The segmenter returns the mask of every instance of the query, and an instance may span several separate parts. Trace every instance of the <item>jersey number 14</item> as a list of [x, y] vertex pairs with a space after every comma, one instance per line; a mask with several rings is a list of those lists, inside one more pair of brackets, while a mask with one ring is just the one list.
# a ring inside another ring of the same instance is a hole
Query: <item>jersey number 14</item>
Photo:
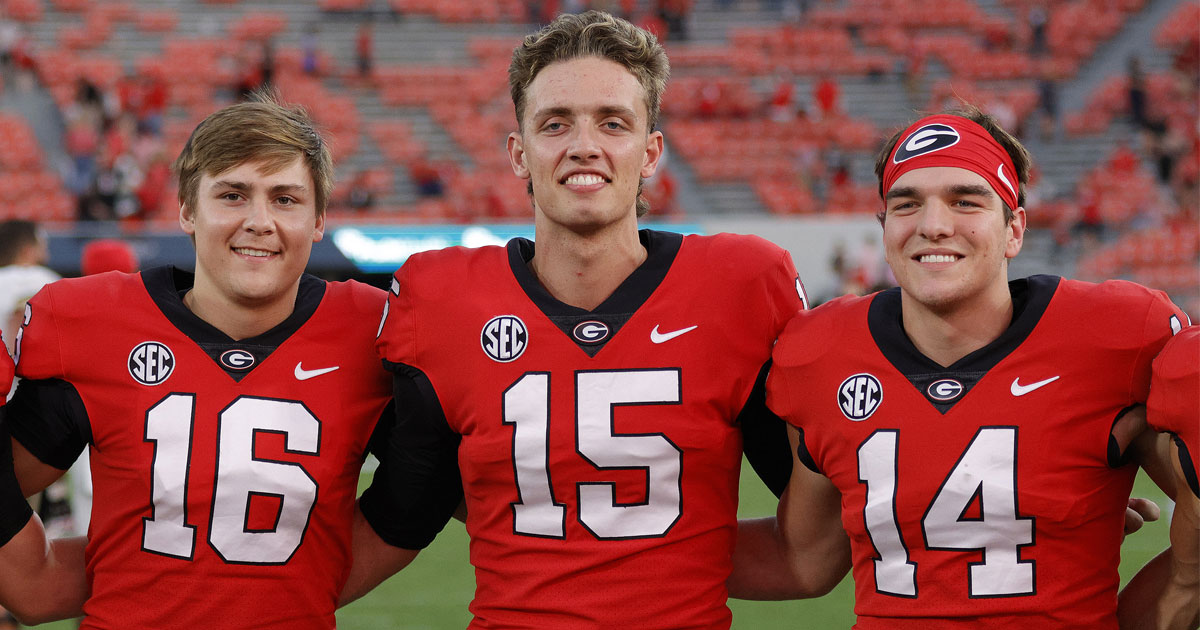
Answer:
[[[982, 562], [969, 563], [968, 580], [970, 597], [977, 598], [1020, 596], [1034, 594], [1035, 569], [1033, 560], [1020, 560], [1020, 548], [1034, 544], [1034, 518], [1018, 516], [1016, 484], [1016, 449], [1017, 431], [1015, 427], [981, 427], [942, 484], [920, 522], [926, 547], [931, 550], [982, 552]], [[867, 532], [879, 557], [874, 560], [876, 588], [880, 592], [903, 597], [917, 597], [916, 563], [912, 562], [897, 523], [896, 500], [899, 430], [878, 430], [862, 443], [858, 450], [859, 481], [867, 486], [863, 513]], [[966, 516], [974, 503], [978, 505], [978, 516]]]

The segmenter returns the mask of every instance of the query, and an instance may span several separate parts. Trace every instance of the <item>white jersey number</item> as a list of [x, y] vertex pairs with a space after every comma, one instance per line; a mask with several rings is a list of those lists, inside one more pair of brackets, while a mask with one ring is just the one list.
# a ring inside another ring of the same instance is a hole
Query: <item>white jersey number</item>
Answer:
[[[242, 396], [223, 410], [218, 419], [218, 452], [209, 531], [209, 543], [222, 559], [231, 564], [285, 564], [301, 544], [317, 495], [317, 483], [300, 464], [254, 457], [255, 436], [260, 432], [283, 434], [287, 453], [317, 455], [320, 441], [320, 422], [300, 402]], [[188, 560], [194, 556], [196, 526], [188, 524], [186, 497], [195, 409], [195, 395], [174, 393], [166, 397], [147, 412], [145, 439], [155, 444], [152, 495], [152, 518], [144, 519], [143, 550]], [[274, 526], [263, 530], [252, 529], [247, 512], [255, 496], [273, 500], [278, 506]]]
[[[682, 451], [662, 434], [617, 434], [613, 428], [614, 409], [619, 406], [675, 404], [681, 403], [680, 372], [676, 369], [624, 371], [582, 371], [575, 374], [575, 417], [577, 452], [596, 469], [643, 469], [647, 475], [646, 501], [629, 505], [617, 502], [615, 483], [577, 483], [578, 519], [597, 539], [625, 539], [663, 536], [681, 516], [681, 493], [680, 478]], [[555, 501], [549, 469], [550, 374], [542, 372], [527, 372], [503, 393], [503, 423], [514, 425], [513, 458], [519, 501], [513, 504], [515, 533], [531, 536], [561, 538], [565, 535], [565, 505]]]
[[[1016, 484], [1016, 427], [984, 427], [979, 430], [942, 484], [922, 519], [922, 531], [928, 550], [982, 550], [982, 562], [969, 564], [968, 589], [971, 597], [978, 598], [1030, 595], [1034, 593], [1034, 561], [1019, 559], [1020, 548], [1034, 544], [1034, 523], [1032, 518], [1018, 516]], [[896, 514], [897, 459], [899, 431], [882, 430], [874, 432], [858, 449], [859, 480], [868, 487], [864, 516], [867, 531], [879, 557], [874, 561], [877, 591], [905, 597], [917, 597], [916, 564], [910, 560], [907, 548], [900, 534]], [[964, 516], [972, 504], [978, 501], [979, 517]]]

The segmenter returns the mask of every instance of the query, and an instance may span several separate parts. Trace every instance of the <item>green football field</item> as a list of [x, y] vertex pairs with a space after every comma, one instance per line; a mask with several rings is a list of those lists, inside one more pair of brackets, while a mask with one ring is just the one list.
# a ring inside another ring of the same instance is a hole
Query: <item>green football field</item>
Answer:
[[[370, 630], [393, 629], [416, 630], [462, 630], [471, 620], [466, 608], [474, 589], [472, 569], [468, 562], [467, 538], [461, 522], [452, 521], [434, 543], [420, 554], [413, 564], [362, 599], [342, 609], [337, 616], [340, 630]], [[853, 585], [848, 577], [831, 594], [815, 600], [784, 602], [754, 602], [731, 600], [734, 628], [764, 630], [843, 629], [852, 626]], [[1143, 564], [1167, 544], [1168, 499], [1141, 473], [1135, 487], [1135, 495], [1153, 499], [1163, 508], [1164, 518], [1125, 540], [1121, 576], [1125, 581]], [[775, 499], [752, 474], [748, 465], [742, 467], [741, 516], [761, 516], [774, 514]], [[38, 627], [55, 630], [67, 630], [74, 627], [73, 623], [61, 622]]]
[[[461, 523], [453, 521], [434, 543], [420, 554], [413, 564], [362, 599], [338, 612], [339, 629], [344, 630], [372, 630], [384, 628], [451, 630], [465, 628], [471, 618], [466, 609], [473, 591], [473, 573], [468, 561], [466, 533]], [[853, 626], [853, 585], [848, 576], [832, 593], [814, 600], [782, 602], [757, 602], [730, 600], [734, 628], [762, 630], [842, 629]], [[1167, 544], [1167, 498], [1141, 473], [1135, 486], [1135, 495], [1152, 499], [1163, 508], [1164, 518], [1127, 539], [1123, 547], [1122, 578], [1126, 580]], [[776, 500], [756, 478], [748, 465], [743, 465], [740, 516], [764, 516], [774, 514]]]

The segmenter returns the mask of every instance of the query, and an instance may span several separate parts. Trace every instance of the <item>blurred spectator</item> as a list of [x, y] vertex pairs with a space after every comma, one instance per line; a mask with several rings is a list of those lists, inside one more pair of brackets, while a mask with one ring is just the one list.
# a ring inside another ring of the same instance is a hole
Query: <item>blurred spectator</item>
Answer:
[[684, 41], [688, 40], [687, 20], [691, 7], [691, 0], [656, 0], [658, 14], [667, 27], [668, 39], [673, 40]]
[[366, 78], [370, 77], [373, 67], [373, 54], [374, 42], [373, 25], [368, 21], [360, 25], [355, 38], [356, 67], [360, 78]]
[[59, 279], [59, 275], [45, 266], [49, 259], [49, 252], [46, 238], [35, 222], [19, 219], [11, 219], [0, 222], [0, 312], [5, 316], [0, 328], [6, 332], [5, 341], [12, 344], [23, 318], [25, 302], [46, 284]]
[[1034, 5], [1027, 11], [1027, 18], [1030, 34], [1030, 54], [1036, 57], [1043, 56], [1047, 51], [1047, 41], [1046, 34], [1047, 30], [1048, 14], [1045, 8], [1040, 5]]
[[782, 123], [793, 120], [796, 114], [795, 93], [795, 85], [790, 73], [781, 72], [777, 78], [775, 87], [768, 102], [768, 115], [771, 120]]
[[1128, 107], [1131, 120], [1136, 127], [1145, 129], [1150, 127], [1150, 122], [1147, 116], [1146, 92], [1144, 75], [1142, 71], [1140, 59], [1136, 56], [1130, 56], [1127, 63]]
[[358, 171], [350, 183], [348, 195], [348, 203], [351, 209], [361, 212], [369, 210], [375, 203], [373, 190], [369, 180], [369, 173], [366, 171]]
[[1100, 246], [1106, 231], [1106, 226], [1100, 208], [1100, 201], [1091, 187], [1082, 187], [1079, 197], [1079, 215], [1071, 230], [1072, 236], [1081, 241], [1081, 251], [1084, 256]]
[[160, 214], [166, 197], [171, 178], [170, 161], [162, 150], [151, 157], [135, 193], [139, 207], [134, 216], [141, 219], [152, 218]]
[[0, 62], [6, 69], [12, 63], [12, 52], [20, 40], [21, 36], [21, 30], [17, 23], [6, 17], [0, 17]]
[[1136, 172], [1140, 164], [1140, 160], [1138, 156], [1131, 148], [1126, 140], [1123, 139], [1118, 141], [1117, 146], [1110, 157], [1108, 162], [1108, 166], [1114, 174], [1118, 174], [1131, 175]]
[[1043, 70], [1037, 82], [1038, 102], [1038, 110], [1040, 114], [1040, 132], [1043, 139], [1048, 140], [1057, 136], [1058, 124], [1058, 87], [1056, 81], [1049, 70]]
[[660, 219], [678, 214], [680, 210], [677, 206], [677, 198], [678, 182], [669, 169], [660, 164], [660, 166], [654, 175], [644, 181], [642, 195], [650, 206], [650, 212]]
[[317, 24], [311, 24], [306, 29], [302, 39], [302, 70], [306, 75], [313, 76], [318, 75], [318, 34], [319, 30]]
[[826, 74], [821, 77], [814, 87], [813, 98], [817, 106], [817, 110], [819, 115], [822, 120], [827, 119], [832, 117], [840, 111], [840, 88], [836, 80], [831, 76]]
[[419, 157], [412, 160], [409, 164], [410, 176], [417, 188], [418, 194], [422, 197], [441, 197], [444, 193], [444, 175], [435, 162]]
[[913, 105], [921, 96], [920, 84], [925, 71], [926, 55], [924, 50], [917, 46], [909, 46], [904, 54], [896, 56], [896, 71], [902, 82], [908, 103]]

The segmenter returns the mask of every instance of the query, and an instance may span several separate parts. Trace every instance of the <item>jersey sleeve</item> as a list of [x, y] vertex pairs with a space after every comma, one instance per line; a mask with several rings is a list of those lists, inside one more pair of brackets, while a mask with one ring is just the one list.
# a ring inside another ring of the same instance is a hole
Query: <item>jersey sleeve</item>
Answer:
[[799, 311], [808, 309], [808, 301], [805, 289], [789, 253], [785, 250], [779, 250], [778, 259], [770, 268], [766, 276], [767, 299], [772, 308], [773, 319], [777, 336], [790, 321]]
[[371, 483], [360, 499], [360, 506], [365, 518], [382, 540], [394, 546], [407, 549], [422, 549], [432, 541], [450, 519], [464, 496], [457, 457], [460, 436], [451, 430], [433, 385], [421, 370], [409, 364], [416, 356], [416, 332], [412, 324], [414, 312], [403, 267], [393, 279], [377, 343], [377, 351], [387, 369], [393, 373], [395, 415], [379, 433], [374, 453], [381, 463]]
[[1200, 496], [1200, 436], [1200, 336], [1200, 326], [1192, 326], [1184, 329], [1170, 340], [1153, 363], [1151, 387], [1147, 404], [1147, 417], [1149, 425], [1157, 430], [1174, 434], [1184, 474], [1193, 492]]
[[[777, 497], [781, 496], [791, 476], [792, 461], [785, 421], [769, 409], [766, 403], [766, 381], [770, 366], [769, 360], [761, 370], [749, 397], [738, 418], [743, 437], [743, 448], [748, 462], [765, 484]], [[771, 317], [773, 335], [777, 337], [794, 315], [807, 307], [807, 298], [789, 252], [779, 249], [767, 272], [763, 274], [765, 298]]]
[[1150, 390], [1151, 364], [1154, 359], [1173, 336], [1188, 324], [1188, 317], [1162, 291], [1150, 291], [1149, 303], [1143, 326], [1140, 351], [1134, 362], [1134, 370], [1131, 381], [1131, 393], [1134, 401], [1145, 403]]
[[74, 385], [70, 383], [62, 357], [62, 340], [54, 309], [54, 285], [48, 285], [30, 300], [26, 307], [23, 323], [17, 339], [16, 375], [22, 379], [6, 410], [9, 429], [13, 437], [42, 462], [62, 470], [69, 469], [91, 438], [86, 408]]

